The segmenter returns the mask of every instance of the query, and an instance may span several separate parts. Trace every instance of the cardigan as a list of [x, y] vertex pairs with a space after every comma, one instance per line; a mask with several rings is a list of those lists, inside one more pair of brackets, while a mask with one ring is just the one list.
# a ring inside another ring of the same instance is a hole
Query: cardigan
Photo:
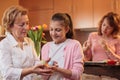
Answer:
[[[82, 74], [84, 70], [83, 63], [84, 56], [83, 53], [82, 47], [80, 43], [79, 42], [79, 41], [71, 39], [69, 39], [67, 43], [66, 44], [66, 45], [64, 49], [64, 62], [65, 60], [64, 65], [64, 69], [68, 69], [72, 71], [72, 75], [69, 79], [65, 78], [62, 80], [80, 80]], [[49, 59], [49, 55], [50, 43], [52, 42], [49, 42], [45, 44], [42, 48], [42, 59], [47, 60]]]

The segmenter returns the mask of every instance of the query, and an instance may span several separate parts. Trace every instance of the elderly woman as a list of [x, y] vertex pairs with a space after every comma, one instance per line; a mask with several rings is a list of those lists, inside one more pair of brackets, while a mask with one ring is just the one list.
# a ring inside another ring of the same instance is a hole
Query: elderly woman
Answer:
[[5, 12], [3, 16], [2, 23], [5, 28], [6, 28], [7, 32], [6, 38], [3, 39], [0, 43], [0, 69], [3, 76], [3, 80], [34, 80], [33, 78], [33, 74], [36, 74], [41, 75], [39, 74], [49, 75], [48, 73], [52, 71], [48, 69], [43, 69], [44, 65], [41, 65], [40, 62], [39, 58], [36, 55], [36, 54], [32, 40], [26, 37], [27, 36], [27, 32], [29, 25], [29, 21], [27, 13], [27, 10], [20, 6], [13, 6], [9, 8], [5, 11]]

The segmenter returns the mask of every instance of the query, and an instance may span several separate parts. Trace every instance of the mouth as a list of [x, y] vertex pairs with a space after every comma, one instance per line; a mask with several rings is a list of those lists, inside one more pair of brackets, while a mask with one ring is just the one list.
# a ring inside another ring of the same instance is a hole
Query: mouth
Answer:
[[59, 38], [59, 36], [53, 36], [53, 39], [55, 39]]
[[27, 35], [27, 32], [22, 32], [22, 34]]
[[25, 34], [28, 32], [21, 32]]
[[105, 34], [108, 32], [104, 31], [102, 32]]

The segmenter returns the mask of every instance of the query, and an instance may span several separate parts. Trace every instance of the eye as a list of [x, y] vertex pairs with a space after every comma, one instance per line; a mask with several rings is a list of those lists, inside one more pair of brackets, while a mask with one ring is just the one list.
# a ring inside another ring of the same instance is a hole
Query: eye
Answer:
[[26, 22], [26, 25], [29, 25], [29, 22]]
[[102, 26], [106, 26], [104, 23]]
[[62, 30], [58, 28], [57, 27], [56, 31], [59, 32]]
[[53, 29], [51, 28], [49, 28], [49, 31], [53, 31]]
[[113, 29], [113, 28], [109, 26], [108, 29]]
[[20, 24], [17, 26], [24, 27], [25, 25], [29, 25], [29, 22], [27, 22], [25, 23]]
[[24, 25], [25, 24], [21, 24], [17, 26], [23, 27]]

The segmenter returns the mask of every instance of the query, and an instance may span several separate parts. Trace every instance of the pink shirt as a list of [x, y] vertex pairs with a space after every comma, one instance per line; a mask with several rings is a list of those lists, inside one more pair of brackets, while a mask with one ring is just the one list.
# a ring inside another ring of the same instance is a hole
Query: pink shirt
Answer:
[[[80, 43], [76, 40], [69, 39], [64, 49], [64, 58], [65, 60], [64, 65], [64, 69], [68, 69], [72, 71], [72, 75], [70, 79], [63, 78], [65, 79], [63, 80], [80, 80], [81, 76], [81, 74], [82, 74], [84, 69], [83, 66], [83, 60], [84, 56], [83, 55], [83, 51]], [[50, 42], [49, 42], [43, 46], [42, 49], [42, 59], [46, 60], [50, 57], [49, 56]]]
[[[99, 36], [97, 32], [93, 32], [92, 34], [91, 32], [88, 38], [88, 42], [89, 40], [91, 44], [92, 44], [90, 50], [86, 52], [88, 53], [84, 53], [88, 55], [88, 57], [92, 58], [92, 61], [96, 61], [111, 60], [118, 60], [111, 54], [112, 55], [107, 55], [105, 49], [102, 47], [100, 42], [102, 38], [103, 37]], [[107, 42], [114, 52], [116, 54], [120, 56], [120, 39], [116, 38], [117, 39], [108, 39]]]

